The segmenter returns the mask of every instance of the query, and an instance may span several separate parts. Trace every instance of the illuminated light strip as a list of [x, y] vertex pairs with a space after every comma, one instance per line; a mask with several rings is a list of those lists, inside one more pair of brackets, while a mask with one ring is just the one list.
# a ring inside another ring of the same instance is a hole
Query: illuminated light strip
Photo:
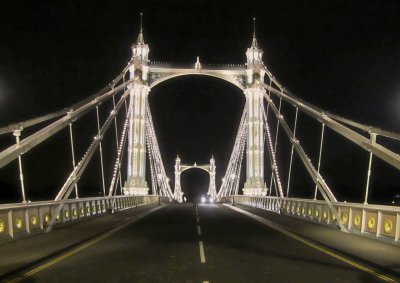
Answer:
[[[146, 130], [150, 147], [149, 152], [150, 159], [153, 160], [154, 169], [152, 173], [152, 179], [154, 178], [158, 186], [160, 186], [159, 190], [161, 195], [173, 198], [174, 196], [170, 187], [165, 170], [162, 159], [157, 140], [156, 134], [155, 132], [150, 109], [148, 101], [146, 101]], [[159, 177], [160, 174], [161, 180]]]
[[221, 196], [225, 196], [232, 193], [232, 186], [230, 186], [231, 180], [230, 176], [235, 173], [234, 172], [234, 168], [237, 161], [237, 154], [238, 148], [240, 144], [240, 139], [243, 134], [243, 125], [245, 124], [245, 120], [247, 111], [247, 109], [245, 106], [242, 116], [240, 124], [233, 151], [230, 159], [224, 179], [223, 183], [219, 192]]
[[[218, 193], [217, 197], [221, 197], [237, 193], [238, 189], [240, 175], [241, 169], [241, 165], [244, 148], [244, 143], [247, 137], [246, 133], [247, 127], [246, 119], [247, 115], [247, 109], [246, 105], [245, 105], [240, 122], [233, 150], [224, 176], [223, 181]], [[230, 176], [236, 176], [233, 178]]]
[[[241, 148], [240, 159], [239, 164], [238, 177], [236, 181], [235, 195], [239, 194], [238, 193], [239, 187], [239, 183], [241, 172], [242, 165], [244, 153], [245, 150], [246, 140], [247, 135], [245, 135], [243, 136], [246, 138], [242, 139]], [[246, 127], [247, 129], [247, 125], [246, 123]]]
[[263, 112], [264, 124], [266, 131], [268, 139], [268, 143], [270, 152], [272, 157], [272, 171], [274, 172], [276, 180], [277, 186], [278, 184], [279, 193], [281, 197], [284, 197], [282, 186], [279, 174], [279, 172], [276, 160], [276, 156], [275, 152], [276, 148], [274, 149], [272, 145], [272, 141], [270, 131], [269, 125], [267, 119], [266, 112], [265, 114], [265, 110], [263, 107]]
[[372, 275], [386, 282], [397, 283], [400, 282], [384, 274], [382, 274], [372, 269], [362, 265], [342, 256], [337, 254], [330, 250], [312, 242], [296, 234], [285, 229], [279, 225], [273, 222], [255, 214], [249, 212], [241, 209], [237, 207], [224, 204], [227, 207], [240, 213], [248, 216], [268, 227], [273, 229], [283, 234], [304, 244], [312, 248], [346, 263], [354, 267]]
[[[148, 154], [150, 161], [150, 165], [151, 177], [153, 193], [157, 194], [158, 190], [157, 191], [158, 186], [156, 180], [156, 173], [155, 163], [152, 152], [153, 148], [153, 146], [150, 137], [149, 130], [147, 130], [146, 133], [146, 137]], [[148, 123], [147, 118], [145, 122], [146, 124], [146, 128], [148, 127]]]
[[10, 283], [14, 283], [19, 282], [26, 279], [31, 276], [36, 274], [41, 271], [48, 268], [61, 261], [83, 250], [88, 248], [105, 239], [109, 237], [128, 226], [133, 223], [152, 213], [161, 208], [161, 206], [157, 206], [147, 211], [133, 217], [127, 220], [122, 224], [98, 236], [91, 240], [80, 245], [76, 248], [38, 267], [33, 269], [18, 277], [6, 282]]
[[121, 137], [117, 154], [116, 163], [115, 161], [114, 167], [112, 180], [110, 184], [109, 191], [109, 196], [112, 196], [115, 187], [117, 175], [121, 165], [121, 155], [125, 146], [126, 142], [126, 134], [132, 110], [132, 107], [130, 107], [127, 114], [126, 119], [124, 123], [123, 129]]

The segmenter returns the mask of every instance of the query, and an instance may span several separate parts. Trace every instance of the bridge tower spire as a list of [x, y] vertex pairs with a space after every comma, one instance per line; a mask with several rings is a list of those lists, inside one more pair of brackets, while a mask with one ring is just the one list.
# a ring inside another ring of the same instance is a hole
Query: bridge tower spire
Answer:
[[128, 165], [127, 180], [124, 187], [124, 195], [147, 195], [149, 190], [148, 186], [145, 179], [146, 161], [146, 127], [145, 123], [147, 99], [150, 88], [148, 84], [149, 63], [148, 56], [150, 50], [148, 46], [144, 41], [142, 22], [143, 13], [140, 13], [141, 19], [140, 31], [136, 43], [132, 45], [132, 57], [129, 68], [130, 78], [136, 80], [128, 86], [130, 93], [129, 107], [131, 114], [129, 121], [128, 150]]
[[262, 59], [263, 51], [258, 46], [255, 31], [255, 18], [253, 18], [253, 23], [254, 27], [251, 47], [247, 49], [246, 55], [247, 59], [246, 78], [246, 84], [244, 92], [246, 97], [247, 117], [247, 126], [246, 173], [246, 180], [243, 191], [244, 195], [266, 195], [267, 189], [264, 180], [264, 129], [262, 113], [263, 113], [263, 96], [265, 91], [261, 84], [264, 81], [265, 69]]

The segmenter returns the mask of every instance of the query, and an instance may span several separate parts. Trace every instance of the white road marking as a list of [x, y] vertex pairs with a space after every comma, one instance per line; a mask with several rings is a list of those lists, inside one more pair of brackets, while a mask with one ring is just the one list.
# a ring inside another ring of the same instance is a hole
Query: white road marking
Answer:
[[196, 217], [197, 223], [199, 223], [199, 217]]
[[201, 263], [205, 263], [206, 262], [203, 243], [202, 241], [199, 241], [200, 257]]
[[197, 225], [197, 229], [198, 235], [201, 235], [201, 230], [200, 225]]

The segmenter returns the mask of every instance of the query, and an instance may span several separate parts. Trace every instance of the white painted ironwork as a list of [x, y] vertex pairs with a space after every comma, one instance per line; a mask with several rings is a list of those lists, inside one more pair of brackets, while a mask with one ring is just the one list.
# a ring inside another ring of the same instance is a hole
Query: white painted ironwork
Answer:
[[[75, 159], [74, 142], [73, 138], [72, 123], [69, 124], [70, 142], [71, 146], [72, 164], [72, 168], [74, 169], [76, 165]], [[78, 188], [77, 181], [75, 184], [75, 198], [78, 199], [79, 199]], [[76, 178], [76, 176], [73, 177]]]
[[[105, 184], [104, 171], [103, 153], [102, 147], [102, 143], [100, 140], [99, 145], [99, 149], [101, 170], [102, 184], [103, 196], [106, 196]], [[97, 126], [98, 131], [98, 135], [100, 135], [100, 124], [99, 111], [99, 107], [97, 104], [96, 108]]]
[[66, 111], [66, 115], [47, 126], [20, 141], [18, 146], [15, 145], [11, 146], [0, 152], [0, 169], [6, 165], [17, 158], [22, 154], [26, 153], [64, 128], [68, 126], [71, 122], [75, 121], [87, 113], [92, 110], [98, 105], [110, 98], [116, 93], [121, 90], [127, 85], [132, 83], [134, 80], [133, 78], [125, 83], [119, 85], [113, 89], [109, 90], [102, 94], [81, 105], [76, 109], [72, 111]]
[[[373, 154], [374, 153], [370, 152], [369, 157], [368, 169], [367, 173], [367, 177], [365, 193], [364, 204], [367, 204], [368, 202], [369, 187], [370, 181], [371, 172], [372, 162]], [[374, 133], [373, 132], [370, 136], [371, 144], [375, 144], [376, 142], [376, 136], [378, 136]]]
[[[320, 169], [322, 156], [322, 152], [323, 146], [324, 136], [325, 124], [322, 123], [321, 138], [320, 143], [319, 154], [317, 170], [318, 174], [320, 173]], [[317, 189], [318, 191], [317, 185], [315, 185], [314, 200], [318, 199], [317, 198]]]
[[[286, 196], [289, 197], [290, 182], [291, 178], [292, 166], [293, 158], [294, 144], [292, 143], [291, 147], [291, 151], [290, 160], [289, 169], [287, 185], [287, 191]], [[295, 119], [293, 131], [293, 137], [296, 138], [297, 121], [298, 117], [298, 109], [296, 106]]]
[[[19, 173], [21, 189], [22, 197], [22, 203], [26, 203], [25, 187], [24, 182], [24, 177], [22, 165], [22, 159], [21, 155], [22, 154], [18, 155], [18, 161]], [[20, 146], [20, 142], [21, 130], [15, 130], [14, 129], [13, 134], [16, 138], [16, 146], [18, 147]]]

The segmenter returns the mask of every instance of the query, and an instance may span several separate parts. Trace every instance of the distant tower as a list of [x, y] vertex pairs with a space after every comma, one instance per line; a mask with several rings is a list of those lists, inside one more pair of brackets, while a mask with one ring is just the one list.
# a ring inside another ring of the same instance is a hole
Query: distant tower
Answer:
[[130, 93], [129, 108], [131, 112], [129, 123], [129, 127], [128, 164], [127, 181], [124, 187], [124, 195], [147, 195], [149, 190], [148, 186], [145, 179], [146, 161], [146, 132], [145, 123], [147, 98], [150, 90], [148, 83], [149, 64], [148, 55], [150, 50], [148, 46], [144, 41], [142, 22], [142, 12], [140, 30], [136, 44], [132, 44], [132, 57], [129, 69], [131, 79], [136, 78], [135, 82], [129, 85]]
[[215, 200], [217, 195], [215, 181], [216, 169], [215, 160], [213, 156], [213, 154], [210, 160], [210, 166], [209, 175], [210, 179], [209, 186], [207, 194], [211, 196]]
[[254, 20], [254, 29], [251, 47], [247, 49], [246, 55], [247, 59], [246, 78], [246, 87], [244, 91], [246, 97], [247, 117], [247, 151], [246, 149], [247, 170], [246, 174], [247, 176], [243, 191], [244, 195], [266, 195], [266, 186], [264, 180], [264, 130], [262, 112], [263, 114], [263, 97], [266, 91], [257, 81], [264, 82], [265, 68], [262, 59], [263, 51], [258, 46], [255, 31], [255, 17]]
[[181, 160], [179, 157], [179, 155], [177, 155], [177, 157], [175, 161], [175, 182], [174, 195], [174, 199], [178, 201], [178, 202], [182, 202], [183, 201], [182, 198], [183, 194], [181, 188], [180, 180], [181, 170]]
[[195, 63], [195, 68], [196, 70], [200, 70], [201, 69], [201, 65], [200, 60], [198, 55]]

